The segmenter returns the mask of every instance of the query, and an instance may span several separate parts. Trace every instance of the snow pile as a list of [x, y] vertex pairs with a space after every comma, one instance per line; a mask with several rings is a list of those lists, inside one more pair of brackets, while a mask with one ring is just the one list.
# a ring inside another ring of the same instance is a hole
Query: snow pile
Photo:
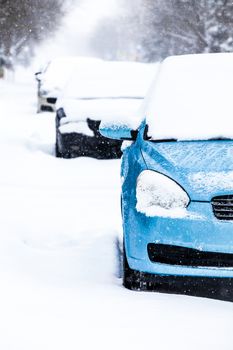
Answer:
[[226, 53], [224, 54], [205, 54], [181, 56], [167, 58], [161, 65], [157, 78], [147, 100], [146, 111], [145, 111], [149, 126], [149, 134], [154, 139], [202, 140], [213, 138], [233, 138], [233, 115], [232, 92], [233, 70], [233, 53]]
[[189, 215], [185, 208], [189, 204], [189, 199], [186, 193], [175, 182], [171, 180], [167, 177], [159, 173], [148, 170], [144, 170], [139, 176], [137, 181], [136, 194], [137, 202], [136, 207], [137, 211], [144, 214], [149, 217], [152, 216], [179, 217], [185, 217]]

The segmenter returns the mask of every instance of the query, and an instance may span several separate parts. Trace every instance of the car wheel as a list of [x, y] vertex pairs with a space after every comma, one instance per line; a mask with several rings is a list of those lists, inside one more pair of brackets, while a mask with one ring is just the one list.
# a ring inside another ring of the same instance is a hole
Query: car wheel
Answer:
[[59, 151], [58, 140], [58, 130], [59, 122], [56, 117], [56, 124], [55, 126], [56, 130], [56, 134], [55, 149], [55, 156], [59, 158], [63, 157], [62, 156], [61, 152]]
[[41, 106], [38, 102], [37, 109], [37, 113], [41, 113], [42, 111]]
[[67, 151], [67, 152], [62, 153], [61, 156], [62, 158], [66, 159], [75, 158], [71, 155], [73, 154], [69, 154], [71, 153]]
[[129, 266], [126, 255], [125, 249], [123, 246], [123, 284], [127, 289], [140, 291], [144, 291], [148, 290], [148, 283], [145, 278], [145, 274], [142, 272], [131, 269]]
[[56, 140], [55, 147], [55, 155], [57, 158], [61, 158], [62, 156], [59, 150], [57, 141]]

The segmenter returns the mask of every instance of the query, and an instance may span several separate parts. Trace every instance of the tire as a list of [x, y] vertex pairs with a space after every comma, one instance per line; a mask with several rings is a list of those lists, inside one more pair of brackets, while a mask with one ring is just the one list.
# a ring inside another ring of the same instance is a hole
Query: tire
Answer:
[[65, 159], [70, 159], [75, 157], [73, 156], [72, 155], [72, 154], [67, 151], [63, 153], [62, 152], [61, 157]]
[[55, 157], [59, 158], [63, 157], [62, 156], [58, 148], [58, 145], [56, 140], [55, 147]]
[[41, 113], [43, 111], [41, 109], [41, 105], [38, 103], [37, 109], [37, 113]]
[[59, 152], [58, 139], [58, 125], [59, 125], [56, 117], [56, 124], [55, 126], [56, 130], [56, 134], [55, 149], [55, 157], [60, 158], [62, 157], [62, 155], [60, 151]]
[[123, 286], [128, 289], [138, 291], [144, 291], [148, 290], [148, 282], [146, 281], [145, 274], [142, 272], [134, 270], [130, 268], [128, 263], [125, 251], [125, 249], [123, 246]]

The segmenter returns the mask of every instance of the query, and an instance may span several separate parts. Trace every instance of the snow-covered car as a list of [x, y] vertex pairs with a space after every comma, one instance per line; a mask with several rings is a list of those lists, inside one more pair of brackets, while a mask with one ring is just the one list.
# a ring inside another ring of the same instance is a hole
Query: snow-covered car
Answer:
[[36, 79], [38, 83], [37, 88], [37, 96], [38, 100], [37, 105], [37, 112], [45, 111], [54, 112], [56, 111], [56, 103], [57, 99], [61, 96], [62, 92], [74, 70], [77, 65], [83, 66], [88, 62], [98, 61], [99, 60], [94, 58], [76, 57], [60, 57], [52, 60], [46, 65], [44, 69], [39, 72], [35, 73]]
[[142, 115], [144, 119], [139, 127], [135, 125], [125, 126], [114, 124], [101, 124], [100, 130], [103, 136], [115, 139], [130, 139], [134, 142], [124, 150], [122, 162], [122, 209], [124, 240], [124, 286], [130, 289], [141, 290], [156, 289], [166, 291], [208, 296], [220, 293], [227, 294], [233, 283], [233, 115], [232, 98], [233, 54], [204, 54], [172, 57], [166, 59], [161, 65], [157, 78], [146, 99]]
[[122, 140], [113, 140], [103, 137], [99, 132], [99, 126], [101, 121], [113, 120], [117, 118], [119, 122], [124, 123], [127, 119], [136, 118], [137, 109], [138, 110], [154, 75], [155, 65], [131, 62], [103, 62], [91, 63], [85, 70], [77, 69], [68, 83], [63, 96], [57, 103], [56, 124], [56, 143], [55, 152], [57, 157], [71, 158], [81, 156], [86, 156], [104, 159], [120, 158], [122, 153], [121, 148]]

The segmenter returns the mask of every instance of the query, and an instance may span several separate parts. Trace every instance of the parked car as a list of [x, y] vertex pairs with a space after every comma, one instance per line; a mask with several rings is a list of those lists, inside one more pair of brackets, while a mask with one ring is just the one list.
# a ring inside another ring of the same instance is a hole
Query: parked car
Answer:
[[57, 157], [70, 158], [81, 156], [86, 156], [104, 159], [120, 158], [122, 153], [121, 148], [122, 140], [113, 140], [103, 137], [99, 132], [99, 126], [101, 121], [114, 119], [117, 115], [119, 121], [128, 118], [136, 118], [136, 113], [142, 102], [154, 73], [155, 65], [148, 65], [140, 63], [124, 62], [101, 62], [91, 63], [84, 69], [77, 69], [68, 83], [63, 95], [57, 106], [56, 121], [56, 141], [55, 152]]
[[101, 124], [100, 131], [103, 136], [114, 139], [130, 139], [134, 142], [124, 150], [122, 162], [122, 209], [124, 240], [124, 272], [123, 283], [125, 287], [135, 290], [152, 290], [182, 293], [212, 297], [216, 295], [221, 298], [233, 298], [232, 284], [233, 280], [233, 117], [232, 98], [233, 54], [204, 54], [172, 57], [167, 58], [161, 65], [157, 78], [145, 102], [141, 126], [128, 127], [120, 125], [116, 122], [111, 124]]
[[98, 61], [98, 59], [81, 57], [62, 57], [51, 60], [45, 67], [45, 68], [35, 74], [38, 83], [37, 88], [37, 96], [38, 100], [37, 105], [37, 112], [45, 111], [54, 112], [56, 111], [56, 103], [57, 99], [61, 96], [62, 92], [74, 70], [77, 65], [82, 66], [88, 62]]

